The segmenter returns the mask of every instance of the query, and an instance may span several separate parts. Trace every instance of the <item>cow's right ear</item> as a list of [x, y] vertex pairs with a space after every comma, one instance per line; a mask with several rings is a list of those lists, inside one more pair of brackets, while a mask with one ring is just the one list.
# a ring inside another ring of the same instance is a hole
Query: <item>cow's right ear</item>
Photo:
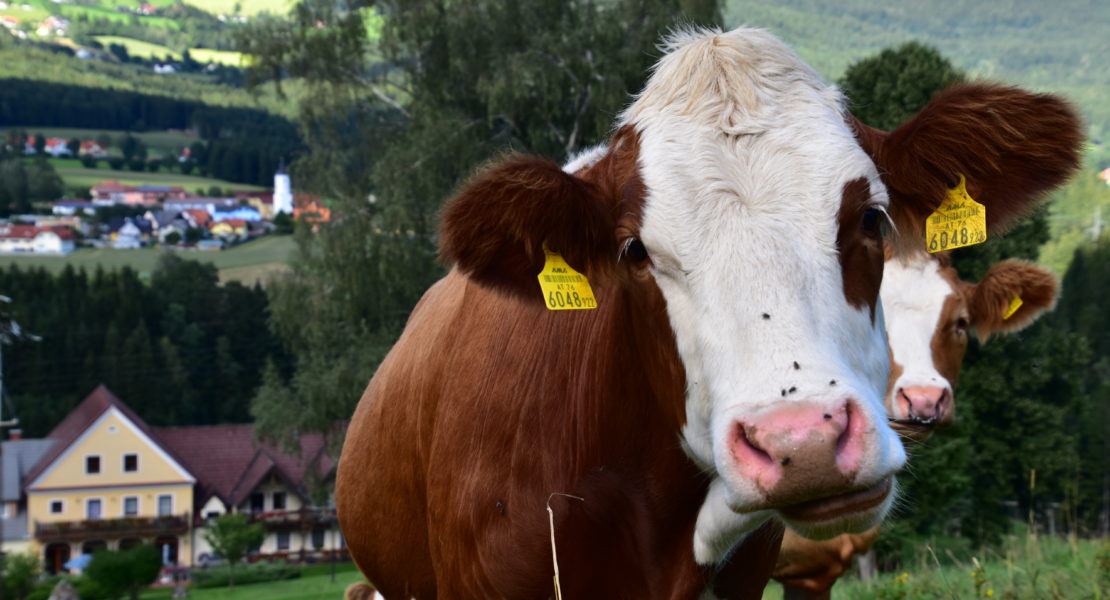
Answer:
[[1082, 124], [1074, 108], [1061, 98], [989, 83], [957, 84], [938, 93], [919, 113], [889, 133], [868, 126], [850, 117], [859, 141], [877, 165], [890, 195], [892, 216], [899, 230], [898, 249], [922, 248], [926, 220], [945, 198], [948, 190], [964, 175], [969, 196], [986, 207], [987, 229], [992, 233], [1001, 233], [1035, 207], [1046, 192], [1063, 183], [1078, 168], [1083, 135]]
[[553, 251], [560, 253], [570, 266], [586, 275], [592, 282], [605, 279], [614, 269], [617, 250], [614, 236], [615, 218], [594, 184], [565, 172], [554, 162], [536, 157], [514, 156], [493, 165], [478, 173], [444, 208], [440, 232], [440, 256], [478, 283], [542, 303], [537, 276], [545, 264], [544, 243]]

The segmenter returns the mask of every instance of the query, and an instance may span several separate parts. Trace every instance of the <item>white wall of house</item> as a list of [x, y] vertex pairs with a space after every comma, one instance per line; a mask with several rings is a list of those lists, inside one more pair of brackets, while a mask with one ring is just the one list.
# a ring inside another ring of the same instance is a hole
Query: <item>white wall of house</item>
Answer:
[[33, 240], [33, 252], [40, 254], [65, 254], [75, 251], [75, 246], [73, 240], [64, 240], [54, 232], [48, 231], [43, 231], [35, 236]]

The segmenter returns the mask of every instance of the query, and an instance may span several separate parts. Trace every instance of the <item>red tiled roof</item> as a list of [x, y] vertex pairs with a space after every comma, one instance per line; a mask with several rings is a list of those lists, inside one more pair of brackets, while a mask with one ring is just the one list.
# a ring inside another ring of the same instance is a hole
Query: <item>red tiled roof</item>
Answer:
[[207, 211], [196, 209], [187, 209], [182, 211], [192, 216], [198, 225], [203, 225], [207, 224], [211, 217]]
[[8, 225], [4, 226], [0, 226], [0, 238], [13, 239], [32, 239], [36, 234], [36, 227], [32, 225]]
[[184, 466], [198, 477], [198, 489], [194, 497], [198, 509], [214, 494], [228, 506], [237, 506], [247, 499], [252, 491], [272, 472], [303, 496], [307, 494], [306, 475], [313, 470], [317, 476], [326, 476], [336, 464], [324, 451], [324, 438], [318, 434], [304, 434], [300, 441], [300, 457], [291, 456], [272, 446], [255, 440], [252, 425], [215, 425], [160, 428], [155, 431], [161, 440], [178, 455], [184, 457]]
[[236, 228], [244, 227], [247, 225], [247, 221], [245, 219], [235, 218], [228, 218], [230, 219], [225, 219], [219, 222], [225, 223], [230, 226]]
[[4, 226], [0, 226], [0, 238], [7, 239], [32, 239], [45, 232], [50, 232], [56, 234], [60, 238], [66, 240], [71, 240], [75, 239], [75, 235], [73, 231], [67, 227], [63, 226], [37, 227], [32, 225], [8, 225]]

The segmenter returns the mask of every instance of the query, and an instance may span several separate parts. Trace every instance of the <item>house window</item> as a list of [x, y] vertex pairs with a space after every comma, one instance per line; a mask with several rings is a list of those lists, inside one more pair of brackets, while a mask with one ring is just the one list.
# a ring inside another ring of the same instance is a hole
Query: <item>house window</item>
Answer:
[[50, 514], [62, 514], [64, 511], [64, 504], [62, 500], [52, 500], [50, 503]]
[[277, 540], [277, 550], [281, 551], [288, 550], [290, 546], [290, 533], [287, 531], [279, 531], [276, 536]]
[[318, 550], [323, 548], [325, 539], [325, 530], [321, 529], [313, 529], [311, 536], [311, 542], [314, 549]]
[[123, 516], [137, 516], [139, 512], [138, 503], [138, 496], [129, 496], [123, 498]]
[[88, 499], [86, 503], [86, 519], [93, 520], [100, 519], [102, 515], [102, 503], [101, 499]]
[[286, 506], [286, 494], [283, 492], [275, 492], [273, 495], [273, 510], [285, 510]]
[[253, 493], [250, 497], [250, 510], [252, 513], [263, 512], [264, 510], [264, 495], [260, 493]]
[[123, 455], [123, 472], [138, 472], [138, 455], [131, 453]]
[[173, 499], [172, 495], [165, 494], [167, 495], [159, 495], [157, 499], [158, 505], [158, 516], [168, 516], [172, 514], [173, 506]]
[[85, 470], [86, 474], [98, 474], [101, 472], [100, 455], [89, 455], [85, 457]]

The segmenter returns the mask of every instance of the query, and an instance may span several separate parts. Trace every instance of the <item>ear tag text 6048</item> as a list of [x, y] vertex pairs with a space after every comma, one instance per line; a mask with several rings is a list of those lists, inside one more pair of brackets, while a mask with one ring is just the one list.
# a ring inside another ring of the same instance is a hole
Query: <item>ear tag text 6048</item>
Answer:
[[985, 216], [985, 206], [972, 199], [966, 190], [964, 177], [961, 173], [957, 186], [948, 191], [947, 196], [937, 209], [926, 220], [927, 249], [931, 253], [979, 244], [987, 240], [987, 230]]
[[586, 277], [569, 266], [560, 254], [549, 249], [545, 243], [543, 248], [545, 255], [545, 264], [538, 277], [546, 308], [550, 310], [578, 310], [593, 309], [597, 307], [597, 302]]

